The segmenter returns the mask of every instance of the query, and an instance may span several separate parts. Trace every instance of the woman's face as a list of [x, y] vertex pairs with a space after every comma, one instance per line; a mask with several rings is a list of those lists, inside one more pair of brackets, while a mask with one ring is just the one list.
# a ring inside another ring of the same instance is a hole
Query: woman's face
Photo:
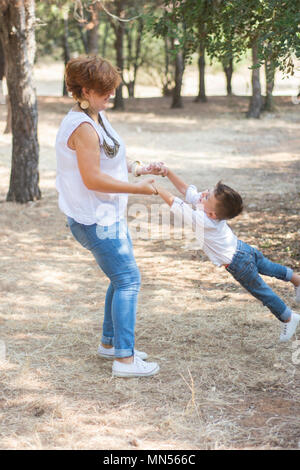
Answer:
[[111, 90], [111, 91], [103, 95], [99, 94], [100, 93], [94, 90], [87, 90], [83, 89], [84, 94], [85, 98], [89, 101], [90, 105], [90, 108], [96, 111], [100, 111], [104, 110], [108, 107], [109, 103], [109, 99], [114, 95], [115, 91], [116, 90]]

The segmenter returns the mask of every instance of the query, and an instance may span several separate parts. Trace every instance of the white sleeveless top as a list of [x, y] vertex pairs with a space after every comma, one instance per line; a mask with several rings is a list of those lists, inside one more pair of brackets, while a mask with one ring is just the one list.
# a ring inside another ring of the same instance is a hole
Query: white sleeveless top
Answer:
[[89, 225], [96, 223], [103, 226], [110, 225], [124, 218], [128, 200], [128, 195], [121, 193], [104, 193], [88, 189], [83, 182], [78, 166], [76, 152], [68, 147], [67, 143], [69, 138], [74, 131], [81, 123], [86, 122], [90, 123], [96, 131], [99, 137], [100, 143], [100, 166], [101, 172], [105, 173], [120, 181], [128, 182], [128, 173], [125, 147], [124, 143], [105, 117], [104, 113], [100, 113], [105, 127], [110, 134], [119, 141], [120, 147], [118, 153], [114, 158], [107, 157], [103, 148], [103, 136], [109, 145], [113, 145], [112, 141], [106, 134], [103, 128], [92, 119], [84, 113], [70, 110], [61, 123], [56, 138], [56, 153], [57, 165], [56, 188], [59, 194], [59, 208], [66, 215], [72, 218], [79, 223]]

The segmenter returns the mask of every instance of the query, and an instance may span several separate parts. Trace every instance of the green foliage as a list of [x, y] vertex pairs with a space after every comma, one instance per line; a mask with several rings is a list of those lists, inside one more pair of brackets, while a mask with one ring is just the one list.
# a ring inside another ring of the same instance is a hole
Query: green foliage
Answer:
[[242, 0], [227, 1], [220, 2], [219, 10], [214, 22], [214, 27], [210, 32], [210, 40], [208, 43], [208, 54], [216, 56], [225, 57], [232, 53], [238, 59], [246, 49], [252, 47], [254, 41], [257, 45], [258, 49], [258, 62], [256, 66], [260, 66], [267, 60], [272, 60], [276, 66], [288, 74], [293, 73], [293, 68], [292, 55], [295, 54], [300, 57], [299, 34], [300, 14], [300, 0], [249, 0], [246, 2]]
[[[93, 4], [93, 0], [82, 0], [82, 10], [74, 10], [74, 2], [69, 0], [49, 0], [47, 1], [36, 1], [36, 9], [37, 25], [36, 30], [37, 52], [36, 56], [37, 60], [50, 56], [55, 60], [61, 60], [63, 55], [64, 17], [68, 17], [68, 43], [71, 55], [86, 54], [84, 43], [89, 15], [88, 7]], [[122, 23], [125, 32], [124, 37], [124, 63], [126, 78], [131, 80], [133, 73], [133, 64], [136, 47], [139, 21], [148, 22], [152, 21], [150, 15], [144, 15], [148, 7], [151, 11], [161, 4], [156, 0], [152, 0], [142, 4], [137, 0], [125, 0], [125, 18], [129, 18], [139, 16], [139, 18], [129, 22]], [[142, 66], [152, 80], [156, 84], [163, 79], [164, 67], [164, 46], [162, 38], [153, 38], [152, 29], [144, 27], [141, 43], [141, 52], [137, 63], [138, 67]], [[115, 35], [111, 24], [118, 22], [101, 9], [99, 16], [99, 55], [103, 55], [114, 63], [116, 62]], [[105, 5], [111, 14], [116, 15], [116, 5], [107, 1]], [[128, 45], [131, 41], [131, 49]]]
[[192, 0], [176, 1], [165, 0], [159, 15], [149, 12], [148, 26], [152, 29], [155, 35], [163, 37], [167, 35], [175, 39], [174, 54], [180, 48], [185, 50], [187, 59], [196, 51], [201, 41], [209, 56], [225, 63], [233, 57], [238, 61], [255, 42], [258, 47], [258, 62], [254, 67], [259, 67], [267, 60], [272, 60], [277, 67], [289, 74], [293, 73], [293, 64], [292, 55], [300, 56], [300, 0]]
[[[68, 14], [69, 2], [54, 2], [40, 2], [36, 2], [36, 13], [37, 21], [36, 36], [37, 50], [36, 57], [38, 59], [46, 55], [50, 55], [55, 59], [61, 59], [62, 53], [62, 40], [64, 32], [64, 15]], [[84, 52], [78, 23], [74, 18], [72, 14], [69, 14], [69, 43], [71, 52], [77, 52], [82, 53]]]

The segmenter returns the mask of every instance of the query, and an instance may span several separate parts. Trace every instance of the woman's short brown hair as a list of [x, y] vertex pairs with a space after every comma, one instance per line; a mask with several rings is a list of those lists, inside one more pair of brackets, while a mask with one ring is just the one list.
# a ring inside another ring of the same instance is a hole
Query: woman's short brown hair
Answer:
[[214, 195], [217, 201], [216, 214], [219, 220], [230, 219], [235, 217], [240, 214], [243, 210], [243, 202], [242, 198], [238, 192], [226, 185], [219, 181], [216, 186], [214, 190]]
[[118, 87], [121, 82], [120, 72], [107, 60], [100, 57], [80, 57], [71, 59], [66, 66], [65, 75], [66, 85], [68, 90], [76, 101], [82, 98], [82, 88], [84, 87], [89, 90], [93, 90], [97, 92], [101, 95], [105, 95]]

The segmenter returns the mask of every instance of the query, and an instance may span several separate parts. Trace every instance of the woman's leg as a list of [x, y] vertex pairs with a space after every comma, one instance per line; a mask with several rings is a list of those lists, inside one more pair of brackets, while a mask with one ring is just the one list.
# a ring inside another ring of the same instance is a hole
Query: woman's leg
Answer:
[[99, 266], [108, 277], [111, 282], [106, 295], [105, 328], [105, 341], [114, 344], [114, 355], [115, 359], [112, 370], [113, 375], [119, 377], [137, 377], [152, 376], [159, 371], [158, 363], [144, 362], [142, 357], [134, 353], [134, 335], [136, 316], [137, 299], [140, 286], [140, 274], [134, 258], [131, 240], [125, 223], [115, 224], [109, 227], [102, 227], [95, 224], [90, 226], [79, 224], [72, 219], [68, 219], [71, 231], [76, 239], [85, 247], [92, 252]]
[[[90, 248], [98, 264], [105, 274], [109, 277], [111, 284], [106, 295], [105, 318], [105, 327], [102, 340], [105, 344], [114, 344], [115, 350], [115, 356], [119, 358], [124, 358], [133, 356], [134, 350], [134, 335], [136, 316], [137, 299], [140, 286], [140, 274], [134, 256], [131, 241], [125, 223], [117, 224], [119, 228], [116, 237], [113, 233], [116, 227], [109, 227], [105, 234], [105, 228], [97, 226], [95, 231], [92, 225], [88, 230], [90, 238], [92, 242]], [[113, 332], [113, 340], [111, 335]]]
[[131, 356], [134, 354], [134, 335], [136, 319], [136, 315], [138, 295], [140, 288], [140, 273], [135, 263], [128, 267], [128, 270], [118, 275], [113, 282], [114, 288], [114, 293], [112, 303], [112, 317], [114, 328], [114, 337], [115, 357], [121, 358]]
[[114, 334], [114, 330], [112, 316], [112, 305], [114, 290], [114, 288], [111, 282], [110, 283], [106, 293], [104, 314], [103, 329], [102, 339], [101, 341], [103, 346], [111, 347], [113, 346]]

